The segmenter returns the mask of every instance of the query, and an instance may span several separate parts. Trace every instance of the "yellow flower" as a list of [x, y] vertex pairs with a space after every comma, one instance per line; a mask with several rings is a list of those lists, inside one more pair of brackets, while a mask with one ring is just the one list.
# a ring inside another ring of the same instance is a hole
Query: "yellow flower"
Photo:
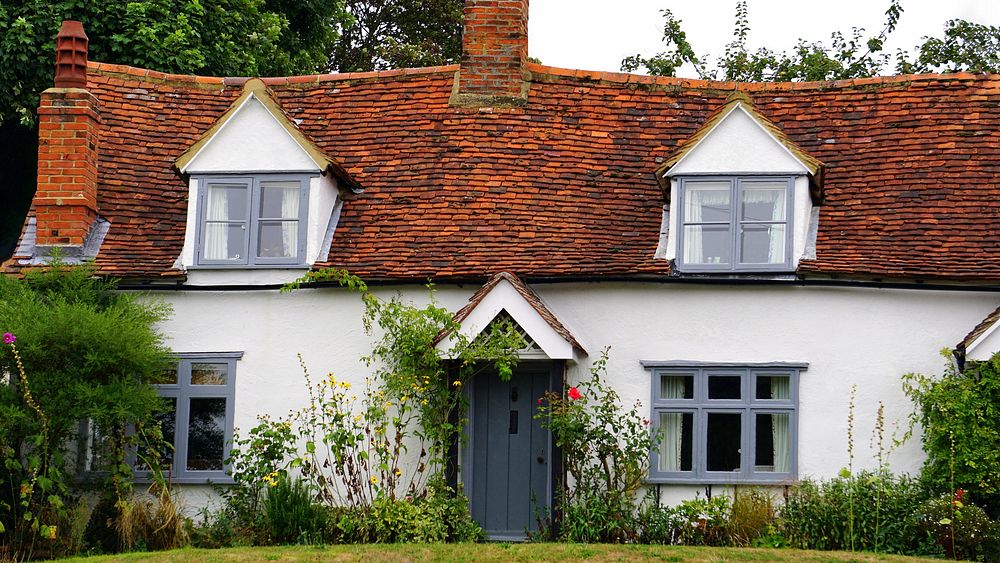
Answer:
[[420, 404], [426, 406], [428, 404], [428, 400], [427, 399], [423, 399]]
[[400, 469], [396, 468], [394, 472], [394, 473], [398, 478], [402, 473]]
[[347, 390], [351, 388], [351, 384], [350, 383], [345, 381], [340, 384], [345, 390]]
[[356, 422], [360, 422], [362, 419], [363, 418], [362, 415], [357, 415], [354, 417], [354, 421]]
[[378, 483], [379, 480], [377, 476], [373, 475], [370, 478], [370, 482], [374, 485]]
[[461, 381], [456, 379], [453, 383], [453, 386], [459, 387], [462, 385]]

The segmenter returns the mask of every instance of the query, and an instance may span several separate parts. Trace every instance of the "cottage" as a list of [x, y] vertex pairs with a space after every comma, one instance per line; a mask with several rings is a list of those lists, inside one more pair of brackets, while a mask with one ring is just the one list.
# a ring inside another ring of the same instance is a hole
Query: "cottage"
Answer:
[[[71, 21], [59, 36], [55, 87], [41, 94], [38, 192], [8, 273], [45, 262], [55, 248], [72, 259], [93, 260], [100, 273], [123, 279], [123, 289], [153, 292], [174, 306], [174, 317], [162, 326], [178, 356], [176, 383], [161, 388], [175, 403], [173, 480], [194, 495], [226, 477], [224, 461], [234, 427], [249, 428], [258, 413], [283, 414], [305, 402], [296, 352], [311, 366], [363, 386], [367, 369], [359, 359], [369, 347], [356, 295], [325, 286], [279, 296], [279, 287], [311, 270], [334, 266], [360, 276], [382, 293], [425, 303], [427, 280], [434, 280], [439, 303], [457, 312], [464, 332], [476, 335], [499, 317], [512, 319], [530, 342], [510, 383], [487, 378], [472, 384], [469, 440], [458, 454], [473, 514], [494, 538], [515, 538], [533, 525], [532, 502], [551, 503], [560, 454], [532, 416], [541, 393], [578, 381], [607, 346], [610, 382], [628, 404], [638, 400], [666, 439], [652, 455], [648, 481], [667, 502], [735, 484], [785, 484], [803, 476], [830, 477], [846, 464], [849, 395], [856, 388], [856, 464], [874, 465], [869, 436], [882, 401], [891, 433], [912, 409], [901, 390], [902, 373], [941, 371], [940, 349], [960, 343], [960, 357], [983, 358], [996, 351], [1000, 271], [1000, 77], [967, 74], [884, 77], [839, 82], [743, 84], [560, 69], [527, 61], [528, 0], [468, 0], [461, 65], [376, 72], [251, 79], [180, 76], [86, 60], [86, 35]], [[913, 472], [923, 460], [919, 443], [911, 441], [891, 453], [892, 469]]]

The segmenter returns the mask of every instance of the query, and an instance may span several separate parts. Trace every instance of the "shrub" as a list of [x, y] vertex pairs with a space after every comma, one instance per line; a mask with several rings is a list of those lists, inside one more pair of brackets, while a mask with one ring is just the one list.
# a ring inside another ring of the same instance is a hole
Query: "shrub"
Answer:
[[981, 507], [963, 503], [964, 491], [959, 489], [954, 496], [948, 495], [926, 501], [921, 508], [919, 520], [920, 529], [931, 536], [937, 545], [941, 547], [949, 558], [960, 559], [994, 561], [1000, 559], [1000, 546], [996, 527]]
[[641, 403], [637, 402], [628, 410], [624, 409], [616, 392], [606, 384], [608, 352], [606, 348], [590, 370], [591, 377], [564, 393], [548, 392], [542, 400], [536, 417], [542, 420], [543, 427], [551, 429], [556, 443], [564, 451], [565, 468], [572, 481], [559, 500], [563, 516], [559, 528], [562, 539], [574, 541], [631, 542], [637, 538], [635, 496], [648, 471], [649, 453], [658, 443], [658, 435], [650, 432], [648, 420], [640, 414]]
[[792, 488], [780, 510], [780, 531], [793, 548], [826, 550], [863, 550], [896, 553], [926, 554], [935, 552], [927, 534], [920, 531], [918, 524], [918, 513], [927, 496], [916, 480], [904, 475], [897, 476], [885, 471], [879, 472], [864, 471], [857, 474], [851, 474], [845, 470], [839, 477], [822, 481], [805, 480]]
[[264, 504], [264, 511], [266, 528], [271, 535], [271, 542], [279, 544], [312, 543], [321, 543], [322, 531], [326, 528], [326, 509], [313, 501], [313, 494], [309, 486], [300, 479], [295, 479], [283, 474], [277, 478], [275, 485], [268, 489]]
[[770, 542], [776, 542], [775, 534], [776, 512], [775, 499], [768, 490], [753, 487], [747, 488], [735, 487], [727, 525], [730, 542], [735, 546], [746, 547], [754, 545], [766, 535], [771, 535]]
[[915, 374], [904, 375], [904, 390], [918, 407], [912, 419], [923, 427], [922, 441], [927, 457], [923, 475], [937, 494], [949, 494], [957, 488], [969, 491], [970, 498], [985, 508], [992, 517], [1000, 519], [1000, 408], [1000, 355], [996, 355], [982, 362], [968, 362], [964, 371], [958, 371], [953, 362], [947, 361], [943, 376], [936, 378]]
[[726, 545], [730, 543], [728, 528], [732, 506], [727, 496], [716, 496], [711, 498], [698, 497], [683, 501], [675, 507], [666, 507], [648, 504], [639, 515], [641, 533], [639, 540], [646, 543], [703, 546], [715, 546]]

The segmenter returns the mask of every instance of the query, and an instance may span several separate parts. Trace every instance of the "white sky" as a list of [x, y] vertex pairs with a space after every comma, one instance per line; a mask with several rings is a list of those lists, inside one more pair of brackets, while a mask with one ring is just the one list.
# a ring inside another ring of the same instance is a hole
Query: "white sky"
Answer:
[[[549, 66], [590, 70], [619, 71], [622, 58], [639, 53], [647, 57], [664, 50], [662, 39], [663, 20], [659, 11], [667, 7], [680, 20], [690, 42], [699, 56], [710, 54], [713, 60], [723, 53], [725, 45], [732, 40], [736, 0], [530, 0], [529, 29], [529, 54]], [[750, 30], [748, 46], [752, 51], [761, 46], [780, 51], [793, 47], [799, 38], [830, 44], [830, 33], [841, 30], [848, 37], [852, 27], [864, 27], [866, 39], [882, 29], [889, 0], [748, 0]], [[1000, 0], [902, 0], [903, 13], [887, 44], [887, 51], [894, 55], [897, 47], [912, 51], [924, 35], [941, 36], [947, 19], [963, 19], [989, 25], [1000, 25]], [[693, 70], [683, 68], [678, 74], [693, 77]]]

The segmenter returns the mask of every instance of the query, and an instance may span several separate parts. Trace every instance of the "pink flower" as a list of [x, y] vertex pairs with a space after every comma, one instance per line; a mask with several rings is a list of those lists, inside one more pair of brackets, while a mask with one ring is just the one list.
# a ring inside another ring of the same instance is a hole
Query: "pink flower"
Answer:
[[569, 399], [574, 400], [581, 399], [582, 395], [577, 387], [571, 387], [568, 391], [568, 395]]
[[649, 426], [650, 422], [650, 420], [648, 419], [643, 419], [643, 422], [645, 426]]
[[8, 344], [12, 344], [16, 341], [16, 337], [11, 333], [10, 332], [6, 332], [3, 336], [3, 343]]
[[540, 397], [537, 402], [538, 405], [542, 405], [543, 401], [543, 398]]

